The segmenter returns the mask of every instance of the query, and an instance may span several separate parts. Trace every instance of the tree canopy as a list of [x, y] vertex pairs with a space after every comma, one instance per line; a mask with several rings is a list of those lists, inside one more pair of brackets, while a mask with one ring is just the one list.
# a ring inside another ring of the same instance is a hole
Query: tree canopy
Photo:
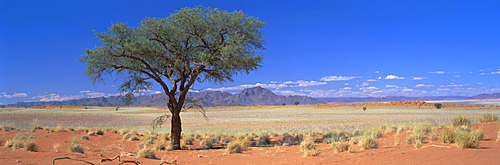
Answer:
[[[103, 82], [103, 76], [113, 74], [125, 77], [119, 91], [126, 92], [128, 96], [151, 87], [156, 82], [161, 86], [169, 99], [167, 104], [172, 116], [172, 136], [174, 145], [180, 145], [181, 124], [179, 114], [186, 100], [186, 95], [190, 88], [197, 82], [204, 82], [221, 83], [227, 81], [233, 81], [232, 77], [236, 74], [245, 73], [259, 68], [263, 58], [261, 53], [264, 48], [264, 36], [260, 29], [266, 24], [257, 18], [245, 15], [242, 11], [229, 12], [217, 9], [198, 6], [194, 8], [184, 8], [171, 14], [165, 18], [146, 18], [136, 27], [130, 26], [126, 23], [113, 23], [108, 32], [95, 32], [96, 36], [104, 44], [93, 49], [85, 49], [86, 54], [79, 61], [86, 62], [87, 66], [86, 74], [94, 83]], [[180, 146], [174, 146], [174, 149], [180, 149]]]

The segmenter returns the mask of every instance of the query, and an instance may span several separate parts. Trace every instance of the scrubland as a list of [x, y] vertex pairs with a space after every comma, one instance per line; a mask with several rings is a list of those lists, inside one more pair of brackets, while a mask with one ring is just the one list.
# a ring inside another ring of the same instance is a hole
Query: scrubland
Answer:
[[[236, 107], [205, 107], [206, 117], [195, 111], [182, 112], [183, 126], [182, 151], [170, 151], [168, 123], [161, 128], [152, 129], [150, 124], [155, 118], [169, 112], [166, 108], [154, 107], [120, 107], [117, 112], [115, 107], [59, 107], [51, 106], [24, 108], [10, 107], [0, 109], [0, 144], [1, 160], [27, 162], [40, 159], [49, 164], [55, 157], [67, 157], [85, 161], [109, 158], [119, 155], [123, 159], [145, 162], [147, 164], [173, 163], [184, 164], [234, 164], [264, 164], [343, 163], [382, 163], [397, 164], [403, 154], [410, 154], [414, 157], [423, 156], [421, 163], [426, 163], [425, 158], [435, 156], [426, 154], [432, 152], [446, 156], [459, 153], [460, 161], [478, 162], [468, 154], [484, 154], [480, 156], [482, 162], [493, 161], [500, 162], [500, 155], [491, 154], [500, 151], [498, 118], [500, 111], [499, 106], [458, 106], [444, 105], [442, 109], [436, 109], [429, 104], [418, 102], [393, 102], [384, 104], [307, 105]], [[58, 160], [65, 164], [77, 162], [76, 160]]]

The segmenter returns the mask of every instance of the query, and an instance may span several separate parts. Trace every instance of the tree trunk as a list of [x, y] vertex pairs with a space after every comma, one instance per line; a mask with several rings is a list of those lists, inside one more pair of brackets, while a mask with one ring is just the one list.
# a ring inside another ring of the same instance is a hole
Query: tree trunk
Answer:
[[173, 150], [180, 150], [181, 148], [180, 142], [181, 138], [182, 126], [180, 115], [181, 110], [175, 110], [172, 112], [171, 125], [171, 136], [172, 140], [171, 141], [171, 145]]

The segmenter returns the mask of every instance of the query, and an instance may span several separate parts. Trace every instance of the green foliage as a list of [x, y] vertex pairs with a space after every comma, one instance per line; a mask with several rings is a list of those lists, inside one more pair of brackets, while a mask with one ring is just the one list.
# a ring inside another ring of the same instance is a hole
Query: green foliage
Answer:
[[167, 106], [172, 114], [171, 121], [172, 145], [180, 149], [181, 125], [180, 113], [188, 99], [186, 95], [195, 82], [206, 82], [221, 83], [225, 81], [233, 81], [232, 76], [241, 73], [248, 73], [261, 67], [260, 63], [263, 59], [261, 52], [264, 48], [264, 35], [260, 30], [265, 24], [254, 17], [248, 16], [240, 11], [231, 12], [199, 6], [194, 8], [184, 8], [171, 14], [166, 18], [146, 18], [136, 27], [129, 26], [125, 23], [117, 23], [112, 25], [107, 32], [95, 32], [96, 36], [104, 44], [93, 49], [85, 49], [86, 54], [79, 61], [87, 63], [86, 75], [95, 83], [103, 82], [103, 77], [113, 74], [126, 77], [119, 90], [126, 93], [126, 101], [131, 101], [133, 94], [152, 87], [154, 81], [158, 83], [163, 89], [168, 98]]
[[470, 127], [471, 125], [471, 121], [469, 120], [464, 116], [459, 116], [455, 118], [452, 121], [453, 128], [454, 127]]
[[480, 141], [479, 143], [480, 138], [482, 138], [481, 135], [474, 132], [463, 131], [459, 131], [457, 132], [456, 133], [455, 142], [459, 148], [479, 148]]
[[488, 114], [483, 114], [479, 119], [481, 123], [495, 122], [498, 121], [498, 117], [497, 116], [493, 114], [487, 113]]
[[[105, 74], [128, 75], [120, 89], [127, 92], [136, 92], [151, 87], [152, 83], [147, 80], [157, 81], [164, 88], [165, 92], [175, 92], [189, 88], [196, 81], [209, 81], [218, 83], [226, 81], [232, 81], [232, 76], [240, 72], [247, 72], [259, 68], [263, 57], [259, 54], [263, 50], [264, 36], [260, 30], [265, 24], [254, 17], [248, 16], [240, 11], [229, 12], [217, 9], [200, 7], [184, 8], [172, 14], [166, 18], [145, 18], [136, 28], [123, 23], [116, 23], [109, 28], [109, 32], [95, 32], [99, 40], [103, 42], [103, 45], [93, 49], [85, 49], [86, 54], [79, 61], [87, 63], [86, 75], [90, 77], [93, 82], [101, 82]], [[166, 86], [166, 82], [172, 82], [170, 87]]]
[[455, 138], [456, 134], [455, 135], [455, 130], [451, 129], [443, 129], [439, 137], [444, 143], [451, 143], [455, 142]]
[[434, 105], [437, 109], [441, 109], [442, 108], [442, 104], [440, 103], [435, 103]]
[[292, 104], [297, 105], [301, 104], [299, 103], [301, 102], [296, 101]]

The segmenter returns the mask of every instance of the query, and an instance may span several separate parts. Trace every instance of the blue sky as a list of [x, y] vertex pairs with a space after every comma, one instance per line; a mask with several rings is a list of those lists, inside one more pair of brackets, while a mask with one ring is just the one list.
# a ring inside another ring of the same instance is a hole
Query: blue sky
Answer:
[[[264, 67], [248, 74], [235, 75], [235, 82], [228, 82], [221, 85], [207, 83], [196, 84], [195, 89], [224, 91], [234, 93], [250, 87], [261, 86], [282, 95], [301, 95], [317, 97], [444, 96], [448, 95], [461, 96], [500, 92], [500, 22], [499, 1], [383, 1], [329, 0], [307, 1], [265, 1], [261, 0], [247, 1], [199, 0], [127, 1], [14, 1], [0, 0], [0, 104], [8, 104], [21, 101], [58, 100], [116, 95], [120, 80], [117, 76], [108, 78], [105, 84], [93, 85], [85, 75], [85, 64], [77, 61], [87, 48], [94, 48], [102, 44], [94, 37], [93, 30], [104, 32], [112, 23], [125, 22], [135, 26], [145, 17], [163, 18], [181, 8], [201, 5], [231, 11], [240, 10], [268, 24], [261, 30], [265, 33], [266, 46]], [[159, 93], [162, 89], [155, 87], [143, 94]]]

